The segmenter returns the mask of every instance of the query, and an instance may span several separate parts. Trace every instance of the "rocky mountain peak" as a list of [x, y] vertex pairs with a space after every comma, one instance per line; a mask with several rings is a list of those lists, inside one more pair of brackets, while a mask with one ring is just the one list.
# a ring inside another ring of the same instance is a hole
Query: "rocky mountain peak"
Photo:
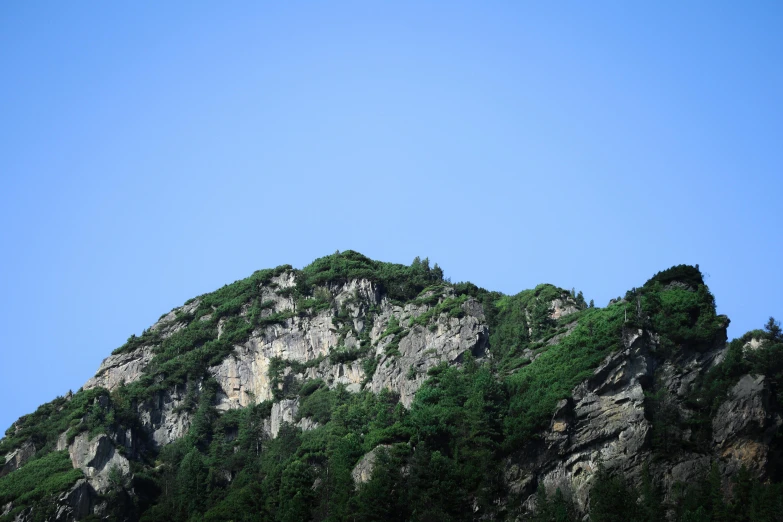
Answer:
[[[725, 316], [719, 316], [698, 268], [682, 265], [665, 270], [604, 308], [588, 306], [582, 294], [546, 284], [511, 296], [444, 279], [441, 268], [417, 257], [410, 266], [382, 263], [350, 251], [323, 257], [299, 271], [285, 264], [187, 301], [112, 353], [76, 395], [58, 398], [17, 421], [0, 444], [6, 459], [0, 471], [0, 501], [5, 519], [32, 520], [45, 511], [56, 521], [94, 517], [131, 519], [233, 518], [245, 501], [273, 519], [290, 516], [325, 519], [311, 504], [363, 517], [378, 507], [376, 496], [403, 502], [388, 512], [410, 518], [423, 506], [439, 506], [440, 519], [470, 517], [512, 519], [545, 513], [556, 504], [576, 518], [603, 509], [605, 483], [637, 492], [637, 501], [617, 509], [635, 509], [657, 494], [664, 517], [677, 518], [689, 513], [682, 503], [700, 493], [690, 485], [710, 480], [729, 485], [738, 473], [752, 481], [779, 480], [781, 341], [772, 326], [727, 344]], [[452, 486], [432, 486], [432, 472]], [[30, 483], [32, 494], [16, 486]]]

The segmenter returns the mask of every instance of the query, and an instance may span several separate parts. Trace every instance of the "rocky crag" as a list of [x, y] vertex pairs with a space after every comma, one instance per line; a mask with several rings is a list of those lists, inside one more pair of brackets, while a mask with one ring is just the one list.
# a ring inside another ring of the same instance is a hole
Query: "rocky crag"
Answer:
[[[654, 483], [665, 517], [681, 516], [685, 487], [717, 472], [723, 492], [730, 497], [732, 478], [742, 473], [761, 483], [779, 481], [781, 410], [775, 362], [762, 365], [752, 355], [776, 346], [775, 327], [727, 344], [727, 318], [715, 315], [714, 302], [696, 268], [678, 267], [665, 271], [602, 310], [587, 305], [581, 296], [547, 284], [511, 297], [444, 280], [440, 269], [418, 259], [410, 267], [374, 262], [352, 251], [323, 258], [300, 271], [287, 266], [265, 271], [179, 306], [109, 356], [78, 393], [59, 398], [13, 424], [0, 444], [5, 460], [0, 472], [0, 520], [160, 519], [221, 518], [243, 503], [232, 498], [251, 490], [260, 499], [245, 505], [243, 513], [257, 509], [258, 519], [339, 519], [349, 513], [369, 520], [361, 500], [384, 480], [376, 469], [408, 485], [442, 458], [458, 464], [468, 446], [454, 440], [479, 441], [487, 464], [467, 478], [453, 471], [469, 519], [525, 519], [543, 512], [547, 490], [567, 498], [569, 517], [589, 515], [597, 477], [620, 477], [632, 488]], [[479, 393], [482, 419], [462, 435], [459, 426], [473, 426], [473, 420], [453, 421], [440, 411], [472, 411], [478, 398], [466, 396], [462, 402], [444, 395], [451, 374], [468, 388], [484, 378], [494, 383]], [[289, 491], [292, 499], [300, 495], [309, 512], [281, 493], [295, 475], [300, 485]], [[265, 468], [264, 456], [278, 453], [281, 469]], [[412, 506], [402, 519], [428, 519]], [[286, 453], [278, 445], [295, 439], [297, 450]], [[437, 517], [462, 519], [443, 506]], [[429, 455], [426, 465], [418, 464], [419, 455]], [[359, 498], [337, 500], [341, 494]]]

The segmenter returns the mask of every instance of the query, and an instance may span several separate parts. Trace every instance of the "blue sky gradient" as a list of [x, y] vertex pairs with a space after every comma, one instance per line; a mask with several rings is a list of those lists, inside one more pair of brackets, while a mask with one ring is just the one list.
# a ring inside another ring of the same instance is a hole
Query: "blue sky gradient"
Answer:
[[54, 397], [79, 388], [112, 350], [184, 301], [265, 268], [287, 263], [299, 267], [336, 250], [353, 249], [380, 260], [408, 263], [418, 255], [439, 263], [449, 277], [512, 294], [545, 281], [582, 291], [599, 306], [673, 264], [700, 263], [721, 312], [731, 317], [730, 337], [761, 326], [771, 314], [783, 319], [781, 262], [783, 158], [783, 5], [779, 2], [704, 2], [568, 2], [542, 6], [515, 2], [275, 3], [5, 3], [0, 9], [0, 211], [1, 215], [0, 429]]

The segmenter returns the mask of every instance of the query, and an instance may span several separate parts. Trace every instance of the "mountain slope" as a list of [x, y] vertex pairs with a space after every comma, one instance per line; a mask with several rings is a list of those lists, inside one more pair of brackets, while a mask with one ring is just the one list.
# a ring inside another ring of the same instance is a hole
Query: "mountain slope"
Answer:
[[[450, 520], [579, 517], [581, 513], [659, 520], [667, 513], [677, 519], [721, 512], [725, 518], [744, 512], [733, 479], [755, 495], [757, 508], [773, 512], [778, 485], [761, 483], [779, 480], [781, 339], [775, 324], [726, 345], [727, 318], [715, 314], [714, 301], [697, 268], [678, 266], [662, 272], [604, 308], [588, 307], [581, 295], [546, 284], [511, 296], [445, 280], [441, 269], [417, 258], [411, 266], [377, 262], [350, 251], [322, 258], [301, 270], [286, 266], [256, 272], [250, 277], [189, 301], [113, 352], [80, 391], [47, 404], [16, 422], [0, 442], [0, 455], [8, 455], [0, 474], [1, 520], [68, 520], [92, 517], [129, 520], [245, 519], [252, 520]], [[710, 485], [726, 500], [706, 502]], [[616, 498], [633, 500], [614, 506]]]

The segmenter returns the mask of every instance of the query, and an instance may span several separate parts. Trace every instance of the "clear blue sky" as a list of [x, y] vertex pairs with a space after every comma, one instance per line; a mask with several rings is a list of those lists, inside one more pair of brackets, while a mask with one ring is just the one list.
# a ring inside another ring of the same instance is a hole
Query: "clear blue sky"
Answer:
[[2, 218], [0, 275], [0, 429], [54, 397], [79, 388], [112, 350], [187, 299], [264, 268], [286, 263], [299, 267], [336, 250], [354, 249], [376, 259], [408, 263], [418, 254], [439, 263], [451, 277], [512, 294], [545, 281], [581, 290], [600, 305], [675, 263], [699, 263], [734, 336], [762, 325], [771, 314], [783, 319], [782, 235], [783, 215], [783, 2], [560, 2], [556, 3], [362, 2], [97, 3], [17, 1], [0, 6], [0, 211]]

